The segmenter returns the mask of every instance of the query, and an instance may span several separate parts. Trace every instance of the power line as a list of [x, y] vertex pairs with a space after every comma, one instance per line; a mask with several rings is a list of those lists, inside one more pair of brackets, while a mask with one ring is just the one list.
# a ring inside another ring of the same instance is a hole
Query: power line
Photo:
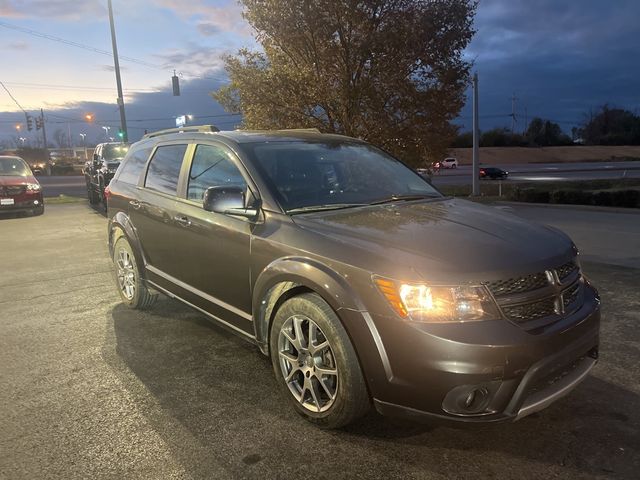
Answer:
[[[112, 56], [111, 52], [93, 47], [88, 45], [47, 34], [30, 29], [10, 24], [0, 21], [0, 26], [25, 33], [33, 36], [42, 38], [71, 46], [107, 56]], [[165, 66], [161, 66], [156, 64], [152, 64], [132, 57], [127, 57], [121, 56], [120, 58], [124, 59], [130, 62], [136, 63], [151, 68], [155, 68], [164, 70], [168, 70]]]
[[[34, 30], [0, 21], [0, 27], [10, 29], [41, 38], [71, 46], [103, 55], [111, 57], [112, 52], [81, 43], [69, 40], [59, 37], [40, 32]], [[158, 69], [166, 71], [171, 69], [166, 65], [153, 64], [136, 58], [120, 55], [119, 58], [123, 60], [150, 68]], [[216, 80], [225, 82], [229, 79], [220, 77], [210, 76], [196, 75], [185, 72], [178, 72], [182, 75], [185, 75], [189, 77]]]
[[27, 113], [25, 110], [15, 98], [3, 83], [0, 80], [0, 84], [15, 103], [26, 115]]

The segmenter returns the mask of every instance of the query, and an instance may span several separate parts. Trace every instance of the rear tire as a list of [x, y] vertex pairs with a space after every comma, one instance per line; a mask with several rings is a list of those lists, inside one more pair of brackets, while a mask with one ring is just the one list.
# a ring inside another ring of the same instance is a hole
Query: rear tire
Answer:
[[125, 236], [118, 238], [114, 246], [113, 260], [115, 281], [122, 300], [125, 305], [132, 309], [144, 310], [152, 306], [157, 299], [158, 295], [150, 292], [141, 277], [139, 268], [133, 251]]
[[332, 308], [316, 293], [304, 293], [286, 301], [277, 311], [270, 332], [270, 350], [272, 363], [277, 380], [296, 412], [310, 422], [324, 428], [339, 428], [351, 423], [367, 413], [370, 408], [370, 400], [357, 355], [344, 327]]
[[93, 205], [97, 204], [99, 201], [98, 195], [97, 194], [90, 183], [88, 184], [87, 185], [87, 193], [88, 199], [90, 204]]

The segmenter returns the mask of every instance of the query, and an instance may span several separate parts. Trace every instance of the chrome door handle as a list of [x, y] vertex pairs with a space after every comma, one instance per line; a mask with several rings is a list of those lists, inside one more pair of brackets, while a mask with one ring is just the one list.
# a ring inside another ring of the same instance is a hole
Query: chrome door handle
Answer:
[[139, 201], [135, 200], [130, 200], [129, 203], [134, 209], [139, 209], [141, 205]]
[[185, 216], [181, 215], [178, 215], [174, 217], [174, 221], [182, 225], [183, 226], [187, 227], [191, 225], [191, 222], [189, 218]]

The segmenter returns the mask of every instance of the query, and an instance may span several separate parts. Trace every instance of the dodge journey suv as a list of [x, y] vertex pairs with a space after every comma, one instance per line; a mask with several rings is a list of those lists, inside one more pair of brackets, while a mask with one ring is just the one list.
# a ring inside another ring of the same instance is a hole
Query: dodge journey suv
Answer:
[[[417, 173], [384, 152], [360, 140], [308, 130], [261, 132], [222, 132], [205, 125], [152, 133], [131, 147], [108, 188], [108, 237], [118, 290], [125, 305], [139, 309], [151, 307], [159, 293], [178, 299], [254, 344], [271, 359], [275, 375], [293, 409], [312, 422], [328, 428], [343, 426], [366, 413], [373, 405], [381, 414], [478, 422], [516, 420], [548, 406], [583, 381], [598, 358], [600, 310], [598, 294], [583, 275], [575, 245], [565, 234], [549, 227], [531, 224], [503, 211], [442, 195]], [[500, 250], [501, 256], [485, 255], [486, 250]]]

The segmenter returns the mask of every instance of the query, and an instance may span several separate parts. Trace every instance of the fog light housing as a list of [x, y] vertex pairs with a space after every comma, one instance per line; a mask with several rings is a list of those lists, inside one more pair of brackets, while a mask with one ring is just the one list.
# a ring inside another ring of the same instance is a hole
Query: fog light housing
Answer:
[[495, 413], [495, 410], [490, 408], [491, 401], [499, 385], [493, 385], [500, 382], [492, 382], [487, 384], [471, 385], [464, 385], [456, 387], [447, 394], [442, 405], [443, 410], [450, 414], [461, 416], [487, 415]]

